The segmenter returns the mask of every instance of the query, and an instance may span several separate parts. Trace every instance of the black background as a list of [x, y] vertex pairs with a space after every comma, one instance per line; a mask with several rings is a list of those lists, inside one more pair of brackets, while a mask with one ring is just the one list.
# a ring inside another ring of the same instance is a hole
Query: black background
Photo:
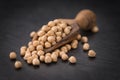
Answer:
[[[34, 1], [36, 0], [31, 1], [29, 0], [27, 1], [23, 0], [16, 1], [18, 0], [1, 0], [0, 3], [0, 80], [55, 80], [53, 79], [60, 80], [120, 80], [120, 27], [120, 16], [119, 2], [116, 0], [109, 1], [93, 0], [46, 0], [40, 1], [42, 0]], [[97, 17], [97, 23], [100, 29], [100, 32], [96, 34], [93, 34], [86, 32], [82, 35], [87, 35], [89, 39], [89, 42], [91, 46], [91, 49], [94, 49], [97, 53], [97, 57], [94, 59], [89, 59], [86, 52], [82, 51], [82, 46], [80, 42], [79, 45], [77, 49], [76, 50], [72, 50], [69, 52], [69, 56], [72, 55], [76, 56], [77, 60], [78, 60], [76, 65], [71, 65], [67, 62], [63, 62], [60, 60], [55, 64], [47, 65], [43, 63], [41, 63], [40, 67], [36, 68], [26, 64], [26, 62], [20, 57], [19, 52], [19, 47], [27, 43], [29, 40], [30, 42], [29, 33], [34, 30], [37, 31], [42, 25], [47, 23], [49, 21], [58, 18], [74, 18], [77, 13], [83, 9], [90, 9], [94, 11], [96, 13]], [[12, 51], [16, 51], [17, 53], [17, 60], [21, 60], [23, 63], [23, 68], [19, 70], [15, 70], [14, 67], [14, 61], [9, 60], [9, 52], [11, 52]]]

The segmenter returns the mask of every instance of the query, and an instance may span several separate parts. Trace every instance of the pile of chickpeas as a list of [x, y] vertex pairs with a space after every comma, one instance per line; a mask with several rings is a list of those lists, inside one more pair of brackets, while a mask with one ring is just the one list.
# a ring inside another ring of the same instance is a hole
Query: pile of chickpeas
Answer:
[[[43, 25], [41, 29], [36, 32], [34, 31], [30, 33], [30, 36], [32, 39], [28, 44], [27, 46], [21, 46], [20, 50], [20, 54], [23, 58], [28, 64], [32, 64], [34, 66], [38, 66], [41, 64], [39, 63], [44, 63], [49, 64], [53, 62], [57, 62], [58, 60], [58, 58], [60, 58], [64, 61], [68, 60], [71, 64], [76, 63], [77, 60], [75, 56], [68, 56], [68, 52], [72, 49], [76, 49], [78, 46], [78, 41], [81, 41], [83, 44], [83, 50], [88, 51], [88, 56], [90, 57], [94, 57], [96, 56], [96, 52], [94, 50], [90, 50], [90, 46], [88, 42], [88, 38], [85, 36], [81, 36], [79, 33], [76, 38], [76, 39], [71, 42], [72, 43], [66, 44], [63, 46], [57, 49], [50, 53], [49, 52], [47, 53], [44, 52], [44, 49], [47, 49], [53, 46], [57, 43], [59, 42], [71, 32], [72, 28], [71, 26], [66, 23], [62, 21], [60, 21], [56, 19], [56, 20], [53, 21], [49, 21], [47, 25]], [[17, 60], [16, 60], [14, 65], [16, 69], [17, 68], [21, 68], [22, 66], [22, 65], [21, 61]], [[16, 59], [17, 56], [15, 52], [10, 52], [10, 56], [9, 54], [10, 59]]]

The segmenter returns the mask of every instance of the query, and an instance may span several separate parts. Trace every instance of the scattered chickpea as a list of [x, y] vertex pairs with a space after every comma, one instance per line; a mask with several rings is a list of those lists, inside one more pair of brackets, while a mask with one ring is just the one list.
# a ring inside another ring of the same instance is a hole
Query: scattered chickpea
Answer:
[[56, 23], [56, 24], [60, 22], [57, 18], [56, 20], [55, 18], [54, 23]]
[[51, 53], [46, 53], [45, 56], [51, 56]]
[[31, 55], [32, 54], [28, 53], [26, 54], [25, 54], [24, 58], [23, 56], [24, 60], [27, 60], [28, 57], [31, 57]]
[[9, 56], [11, 60], [12, 59], [16, 59], [17, 56], [15, 52], [10, 52]]
[[52, 61], [51, 57], [49, 56], [45, 56], [45, 63], [51, 63]]
[[38, 30], [37, 35], [41, 37], [42, 36], [46, 33], [45, 32], [41, 30], [42, 31], [39, 31]]
[[37, 51], [35, 50], [31, 52], [32, 56], [34, 54], [37, 54]]
[[83, 46], [83, 50], [89, 50], [90, 46], [88, 43], [84, 43]]
[[34, 58], [32, 62], [33, 65], [36, 66], [40, 65], [40, 62], [38, 58]]
[[77, 60], [76, 59], [74, 56], [72, 56], [68, 59], [70, 63], [76, 63]]
[[29, 43], [28, 41], [28, 46], [32, 45], [32, 44], [31, 40]]
[[55, 22], [53, 21], [49, 21], [48, 24], [49, 27], [55, 26]]
[[45, 51], [40, 50], [37, 52], [38, 57], [39, 56], [46, 54], [43, 52]]
[[69, 34], [70, 32], [69, 26], [68, 28], [67, 26], [64, 30], [65, 34]]
[[27, 47], [26, 46], [22, 46], [20, 49], [20, 55], [23, 56], [24, 56], [27, 49]]
[[40, 56], [40, 61], [44, 62], [43, 61], [45, 60], [45, 56], [43, 55]]
[[45, 48], [50, 48], [51, 47], [51, 43], [47, 42], [45, 42]]
[[48, 25], [43, 25], [41, 30], [43, 31], [47, 31], [46, 32], [50, 30], [50, 27], [46, 26]]
[[38, 45], [36, 48], [37, 51], [42, 50], [43, 50], [43, 46], [42, 45]]
[[77, 40], [81, 40], [81, 35], [79, 33], [77, 36]]
[[71, 43], [71, 47], [74, 49], [76, 49], [78, 45], [77, 43]]
[[55, 54], [58, 58], [59, 53], [56, 51], [52, 52], [52, 54]]
[[68, 50], [71, 50], [71, 45], [69, 44], [64, 45], [66, 46]]
[[55, 54], [51, 54], [51, 57], [53, 62], [57, 62], [57, 55]]
[[27, 60], [28, 65], [29, 64], [33, 64], [32, 63], [33, 58], [32, 57], [28, 57]]
[[72, 43], [77, 44], [78, 44], [78, 40], [73, 40]]
[[38, 40], [35, 40], [32, 42], [33, 46], [37, 47], [35, 46], [39, 45], [39, 41]]
[[63, 46], [62, 48], [61, 46], [61, 51], [64, 51], [66, 54], [68, 51], [67, 47]]
[[93, 50], [89, 50], [88, 52], [88, 56], [91, 57], [96, 57], [96, 52]]
[[92, 32], [97, 33], [99, 30], [100, 29], [96, 26], [92, 28]]
[[34, 51], [35, 49], [36, 48], [32, 45], [31, 45], [28, 47], [30, 51]]
[[47, 36], [54, 36], [55, 35], [53, 31], [51, 30], [47, 32]]
[[21, 61], [16, 61], [14, 65], [16, 69], [18, 69], [22, 67], [22, 65]]
[[63, 29], [67, 27], [67, 24], [64, 22], [63, 21], [60, 25], [60, 27], [64, 28]]
[[62, 32], [64, 30], [59, 26], [57, 26], [57, 28], [58, 32]]
[[62, 32], [56, 32], [55, 34], [58, 36], [62, 36]]
[[82, 42], [84, 43], [88, 42], [88, 38], [85, 36], [84, 35], [81, 39]]
[[55, 26], [50, 29], [54, 32], [57, 32], [57, 27]]
[[63, 51], [60, 51], [59, 53], [59, 57], [62, 57], [63, 54], [67, 54]]
[[44, 42], [47, 40], [47, 36], [45, 35], [41, 37], [40, 36], [40, 40]]
[[66, 54], [62, 54], [61, 58], [63, 59], [61, 60], [67, 60], [68, 59], [68, 55]]
[[36, 54], [32, 54], [32, 58], [35, 59], [33, 58], [38, 58], [38, 55]]
[[36, 33], [37, 32], [33, 31], [30, 33], [30, 37], [32, 38]]
[[55, 36], [48, 36], [47, 40], [50, 42], [56, 41], [55, 40]]

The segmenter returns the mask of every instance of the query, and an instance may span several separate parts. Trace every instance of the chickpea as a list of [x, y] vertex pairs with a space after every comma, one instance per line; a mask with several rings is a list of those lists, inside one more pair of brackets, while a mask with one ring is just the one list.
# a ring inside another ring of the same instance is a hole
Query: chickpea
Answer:
[[46, 53], [45, 56], [51, 56], [51, 53]]
[[56, 36], [62, 36], [62, 32], [56, 32]]
[[67, 27], [67, 24], [63, 22], [63, 23], [60, 24], [60, 27], [64, 28], [63, 29]]
[[60, 53], [60, 51], [61, 50], [57, 49], [53, 52], [57, 52]]
[[67, 54], [63, 51], [62, 51], [60, 52], [59, 53], [59, 57], [62, 57], [63, 54]]
[[16, 61], [14, 65], [16, 69], [18, 69], [22, 67], [22, 65], [21, 61]]
[[38, 50], [43, 50], [43, 46], [41, 45], [39, 45], [35, 48]]
[[76, 49], [78, 45], [77, 43], [71, 43], [71, 47], [74, 49]]
[[47, 31], [46, 32], [50, 30], [50, 27], [46, 26], [48, 25], [43, 25], [41, 30], [43, 31]]
[[48, 36], [47, 40], [50, 42], [56, 41], [55, 40], [55, 36]]
[[67, 47], [67, 50], [71, 50], [71, 45], [69, 44], [64, 45]]
[[52, 45], [55, 45], [57, 43], [54, 41], [53, 40]]
[[39, 56], [46, 54], [43, 52], [45, 51], [40, 50], [37, 52], [38, 57]]
[[55, 19], [54, 22], [54, 23], [58, 24], [56, 23], [60, 23], [61, 22], [57, 19]]
[[91, 57], [96, 57], [96, 52], [93, 50], [89, 50], [88, 52], [88, 56]]
[[31, 45], [28, 47], [30, 51], [34, 51], [35, 49], [36, 48], [32, 45]]
[[72, 43], [77, 44], [78, 44], [78, 40], [73, 40]]
[[32, 41], [39, 39], [38, 38], [38, 34], [37, 33], [33, 36]]
[[33, 30], [30, 34], [31, 39], [33, 36], [35, 36], [36, 32], [34, 31]]
[[33, 57], [28, 57], [27, 59], [27, 63], [30, 64], [32, 64]]
[[25, 46], [23, 46], [19, 49], [22, 50], [26, 50], [28, 48]]
[[51, 63], [52, 61], [51, 57], [49, 56], [45, 56], [45, 63]]
[[32, 58], [35, 59], [33, 58], [38, 58], [38, 55], [36, 54], [32, 54]]
[[89, 50], [90, 46], [88, 43], [84, 43], [83, 46], [83, 50]]
[[41, 37], [42, 36], [46, 33], [45, 32], [41, 30], [42, 31], [39, 31], [38, 30], [37, 35]]
[[32, 54], [29, 53], [25, 54], [25, 55], [23, 59], [26, 60], [27, 60], [28, 57], [31, 57], [31, 55]]
[[37, 51], [34, 50], [34, 52], [33, 50], [31, 54], [34, 55], [32, 54], [37, 54]]
[[58, 42], [62, 40], [62, 37], [58, 36], [57, 35], [56, 40]]
[[82, 42], [84, 43], [88, 42], [88, 38], [85, 36], [84, 35], [81, 39]]
[[51, 30], [50, 29], [47, 33], [47, 36], [54, 36], [55, 35], [53, 31]]
[[49, 27], [55, 26], [55, 22], [53, 21], [49, 21], [48, 24]]
[[77, 40], [81, 40], [81, 35], [79, 33], [77, 36]]
[[45, 43], [42, 41], [41, 41], [38, 43], [44, 47]]
[[55, 54], [51, 54], [51, 57], [53, 62], [57, 62], [57, 55]]
[[72, 56], [68, 59], [70, 63], [76, 63], [77, 60], [76, 59], [74, 56]]
[[35, 40], [32, 42], [33, 46], [37, 47], [35, 46], [39, 45], [39, 41], [38, 40]]
[[70, 30], [67, 26], [64, 30], [64, 31], [66, 35], [70, 33]]
[[40, 62], [38, 58], [34, 58], [32, 62], [33, 65], [36, 66], [40, 65]]
[[27, 49], [27, 47], [26, 46], [22, 46], [20, 49], [20, 55], [23, 56], [24, 56]]
[[58, 32], [62, 32], [64, 30], [59, 26], [57, 26], [57, 28]]
[[92, 28], [92, 32], [95, 33], [97, 33], [99, 30], [100, 29], [96, 26]]
[[15, 52], [10, 52], [9, 56], [11, 60], [12, 59], [16, 59], [17, 56]]
[[52, 52], [52, 54], [55, 54], [58, 58], [59, 53], [56, 51]]
[[44, 62], [43, 61], [45, 60], [45, 56], [43, 55], [40, 56], [40, 61]]
[[32, 45], [32, 44], [31, 40], [29, 43], [28, 41], [28, 46]]
[[66, 54], [62, 54], [61, 58], [63, 59], [61, 60], [67, 60], [68, 59], [68, 55]]
[[54, 26], [50, 29], [54, 32], [57, 32], [57, 28], [58, 27]]
[[64, 32], [62, 35], [63, 38], [67, 36], [66, 35]]
[[51, 44], [49, 42], [45, 42], [45, 48], [50, 48], [51, 46]]
[[64, 51], [66, 54], [68, 51], [67, 47], [63, 46], [62, 48], [61, 46], [61, 51]]
[[47, 36], [45, 35], [43, 36], [42, 36], [40, 40], [44, 42], [47, 40]]

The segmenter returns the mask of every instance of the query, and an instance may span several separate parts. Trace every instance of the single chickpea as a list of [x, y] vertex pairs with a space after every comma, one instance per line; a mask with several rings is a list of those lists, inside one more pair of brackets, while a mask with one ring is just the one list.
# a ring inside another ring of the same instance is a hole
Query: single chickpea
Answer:
[[47, 40], [50, 42], [56, 41], [55, 40], [55, 36], [48, 36]]
[[26, 55], [22, 58], [25, 60], [27, 60], [28, 57], [31, 57], [31, 55], [32, 54], [29, 53], [25, 54]]
[[53, 62], [57, 62], [57, 55], [55, 54], [51, 54], [51, 57]]
[[32, 56], [34, 54], [37, 54], [37, 50], [36, 52], [35, 50], [31, 52]]
[[35, 46], [39, 45], [39, 41], [38, 40], [35, 40], [32, 42], [33, 46], [37, 47]]
[[12, 59], [16, 59], [17, 56], [15, 52], [10, 52], [9, 56], [11, 60]]
[[62, 48], [61, 46], [61, 51], [64, 51], [66, 54], [68, 51], [67, 47], [63, 46]]
[[54, 26], [50, 29], [54, 32], [57, 32], [57, 28], [58, 27]]
[[53, 21], [49, 21], [48, 24], [49, 27], [55, 26], [55, 22]]
[[42, 36], [40, 40], [44, 42], [47, 40], [47, 36], [45, 35], [43, 36]]
[[45, 63], [51, 63], [52, 61], [51, 57], [49, 56], [45, 56]]
[[56, 43], [56, 41], [54, 41], [53, 40], [52, 45], [55, 45]]
[[33, 57], [28, 57], [27, 59], [27, 63], [30, 64], [32, 64]]
[[35, 49], [36, 48], [32, 45], [31, 45], [28, 47], [30, 51], [34, 51]]
[[81, 40], [81, 35], [79, 33], [77, 36], [77, 40]]
[[40, 65], [40, 62], [38, 58], [34, 58], [32, 62], [33, 65], [36, 66]]
[[28, 41], [28, 46], [32, 45], [32, 44], [31, 40], [29, 43]]
[[77, 44], [78, 44], [78, 40], [73, 40], [72, 43]]
[[30, 37], [33, 38], [35, 36], [36, 32], [34, 31], [33, 31], [30, 33]]
[[83, 50], [89, 50], [90, 46], [88, 43], [84, 43], [83, 46]]
[[88, 42], [88, 38], [85, 36], [84, 35], [81, 39], [82, 42], [84, 43]]
[[45, 56], [51, 56], [51, 53], [46, 53]]
[[67, 24], [63, 22], [63, 23], [60, 24], [60, 27], [64, 28], [63, 29], [67, 27]]
[[63, 54], [67, 54], [63, 51], [60, 51], [59, 53], [59, 57], [62, 57]]
[[97, 33], [99, 30], [100, 29], [96, 26], [92, 28], [92, 32], [95, 33]]
[[38, 43], [44, 47], [45, 43], [42, 41], [41, 41]]
[[66, 54], [62, 54], [61, 58], [63, 59], [61, 60], [67, 60], [68, 59], [68, 55]]
[[45, 42], [45, 48], [50, 48], [51, 47], [51, 43], [47, 42]]
[[20, 50], [24, 50], [22, 49], [26, 50], [28, 48], [26, 46], [22, 46], [20, 49]]
[[36, 50], [40, 51], [38, 50], [43, 50], [43, 46], [41, 45], [38, 45], [36, 48]]
[[62, 32], [64, 30], [59, 26], [57, 26], [57, 28], [58, 32]]
[[39, 31], [38, 30], [37, 35], [41, 37], [42, 36], [46, 33], [43, 31]]
[[58, 36], [57, 35], [56, 40], [58, 42], [62, 40], [62, 37]]
[[62, 36], [63, 38], [67, 36], [66, 35], [65, 33], [62, 33]]
[[57, 52], [60, 53], [60, 51], [61, 50], [57, 49], [53, 52]]
[[66, 46], [68, 50], [71, 50], [71, 45], [69, 44], [64, 45]]
[[44, 62], [43, 61], [45, 60], [45, 56], [43, 55], [40, 56], [40, 61]]
[[20, 55], [23, 56], [24, 56], [27, 49], [27, 47], [26, 46], [22, 46], [20, 49]]
[[33, 58], [38, 58], [38, 55], [36, 54], [32, 54], [32, 58], [35, 59]]
[[66, 35], [70, 33], [70, 30], [67, 26], [64, 30], [64, 32]]
[[96, 57], [96, 52], [93, 50], [89, 50], [88, 52], [88, 56], [91, 57]]
[[47, 33], [47, 36], [54, 36], [55, 35], [53, 31], [51, 30], [50, 29]]
[[56, 32], [55, 34], [58, 36], [62, 36], [62, 32]]
[[16, 61], [14, 65], [16, 69], [22, 68], [22, 64], [21, 61]]
[[40, 50], [37, 52], [38, 57], [39, 56], [46, 54], [43, 52], [45, 51]]
[[57, 19], [55, 19], [54, 22], [55, 23], [57, 24], [61, 22]]
[[74, 49], [76, 49], [78, 46], [78, 44], [76, 43], [71, 43], [71, 47]]
[[52, 52], [52, 54], [55, 54], [58, 58], [59, 53], [56, 51]]
[[46, 26], [48, 25], [43, 25], [41, 30], [46, 32], [50, 30], [50, 27]]
[[76, 63], [77, 60], [76, 59], [74, 56], [72, 56], [68, 59], [70, 63]]

